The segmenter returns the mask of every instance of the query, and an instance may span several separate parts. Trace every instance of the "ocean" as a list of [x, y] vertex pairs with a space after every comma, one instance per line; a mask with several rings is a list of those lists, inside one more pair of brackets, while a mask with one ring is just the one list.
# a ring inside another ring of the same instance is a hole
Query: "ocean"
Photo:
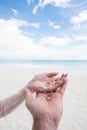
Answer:
[[0, 65], [15, 65], [16, 67], [16, 65], [20, 66], [33, 67], [53, 67], [56, 68], [54, 67], [65, 69], [73, 69], [77, 70], [75, 69], [87, 70], [87, 60], [0, 60]]

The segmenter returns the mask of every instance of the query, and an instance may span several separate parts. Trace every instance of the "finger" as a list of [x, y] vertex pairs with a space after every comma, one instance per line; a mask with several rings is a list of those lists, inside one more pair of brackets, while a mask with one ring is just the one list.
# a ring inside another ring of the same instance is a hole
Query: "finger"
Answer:
[[68, 73], [63, 74], [65, 73], [63, 73], [61, 76], [61, 79], [63, 77], [67, 77], [68, 75]]
[[28, 109], [31, 109], [33, 106], [34, 102], [34, 98], [30, 90], [29, 89], [25, 89], [25, 97], [26, 95], [25, 99], [25, 101], [26, 99], [25, 104]]
[[56, 78], [54, 87], [56, 91], [59, 87], [61, 87], [61, 86], [65, 80], [65, 76], [66, 78], [65, 74], [62, 74], [60, 78], [58, 77]]
[[68, 75], [66, 74], [65, 74], [62, 80], [63, 84], [66, 80]]
[[55, 87], [56, 89], [62, 85], [62, 80], [58, 79], [55, 84]]
[[68, 74], [68, 73], [66, 73], [65, 75], [67, 78]]
[[68, 75], [69, 74], [62, 74], [60, 78], [60, 79], [62, 82], [63, 83], [64, 83]]
[[66, 80], [62, 85], [58, 91], [58, 93], [61, 93], [59, 94], [64, 95], [68, 82], [67, 78]]
[[46, 76], [51, 78], [52, 77], [57, 76], [59, 74], [56, 72], [49, 72], [51, 73], [46, 73]]
[[67, 79], [67, 74], [62, 74], [60, 78], [61, 79], [58, 79], [56, 83], [56, 87], [57, 89], [56, 89], [58, 93], [58, 90], [60, 90], [60, 89]]
[[55, 81], [54, 85], [49, 84], [45, 86], [49, 86], [50, 87], [46, 87], [46, 92], [50, 91], [48, 92], [55, 91], [60, 87], [61, 87], [61, 86], [65, 81], [67, 77], [67, 74], [61, 74], [63, 75], [59, 78], [58, 76], [56, 79], [56, 83]]
[[63, 81], [64, 77], [65, 79], [66, 74], [62, 74], [61, 77], [56, 77], [55, 80], [57, 83], [60, 79], [60, 81]]

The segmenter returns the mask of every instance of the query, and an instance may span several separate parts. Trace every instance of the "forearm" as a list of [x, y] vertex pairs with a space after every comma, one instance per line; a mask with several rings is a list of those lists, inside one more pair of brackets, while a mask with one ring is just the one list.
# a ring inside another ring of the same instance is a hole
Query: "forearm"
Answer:
[[48, 118], [46, 119], [34, 119], [33, 127], [32, 130], [57, 130], [57, 127], [53, 121]]
[[0, 102], [0, 118], [5, 116], [12, 112], [13, 110], [23, 102], [25, 98], [25, 93], [23, 88], [22, 90], [21, 90], [17, 93], [16, 94], [1, 101]]

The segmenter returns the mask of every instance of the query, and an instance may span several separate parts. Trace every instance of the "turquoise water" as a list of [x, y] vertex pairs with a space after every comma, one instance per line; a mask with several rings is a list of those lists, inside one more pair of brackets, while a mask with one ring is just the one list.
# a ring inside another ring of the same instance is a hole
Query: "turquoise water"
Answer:
[[66, 69], [80, 69], [87, 70], [87, 60], [0, 60], [0, 64], [3, 65], [18, 65], [31, 66], [40, 67], [40, 66], [55, 67], [60, 67]]

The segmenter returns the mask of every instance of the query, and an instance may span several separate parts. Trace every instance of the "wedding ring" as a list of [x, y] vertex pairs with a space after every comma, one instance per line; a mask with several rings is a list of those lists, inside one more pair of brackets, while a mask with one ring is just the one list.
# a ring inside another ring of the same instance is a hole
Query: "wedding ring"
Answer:
[[46, 85], [48, 88], [50, 86], [50, 82], [47, 82]]
[[53, 94], [49, 93], [46, 98], [49, 102], [52, 98], [52, 95]]

